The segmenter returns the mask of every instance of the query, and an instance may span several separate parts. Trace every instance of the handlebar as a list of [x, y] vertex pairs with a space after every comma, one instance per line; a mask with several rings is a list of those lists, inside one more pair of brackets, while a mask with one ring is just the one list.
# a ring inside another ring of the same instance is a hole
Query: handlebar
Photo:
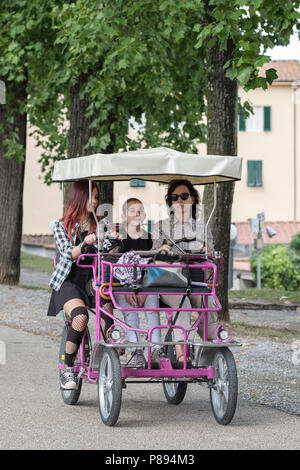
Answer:
[[118, 247], [122, 250], [120, 251], [124, 251], [124, 244], [122, 240], [117, 238], [111, 238], [107, 239], [111, 242], [110, 246], [106, 249], [102, 251], [105, 253], [109, 253], [110, 252], [117, 247]]
[[192, 238], [190, 238], [190, 239], [185, 237], [180, 239], [175, 239], [174, 242], [176, 243], [180, 243], [184, 242], [187, 243], [191, 242], [196, 241], [196, 237]]
[[[158, 251], [150, 250], [138, 251], [137, 253], [142, 256], [152, 257], [156, 259], [161, 258], [169, 259], [173, 261], [182, 259], [186, 257], [201, 257], [206, 258], [206, 252], [205, 250], [184, 250], [180, 249], [181, 253], [173, 253], [165, 249]], [[108, 254], [112, 254], [112, 252], [116, 247], [120, 247], [119, 253], [117, 252], [113, 253], [116, 255], [124, 253], [124, 244], [122, 239], [116, 238], [109, 238], [111, 243], [109, 247], [101, 252], [102, 255]], [[186, 242], [191, 242], [196, 241], [196, 238], [188, 238], [185, 237], [183, 238], [169, 241], [173, 244], [169, 246], [176, 246], [177, 243]], [[207, 258], [212, 259], [210, 260], [222, 259], [223, 257], [222, 253], [218, 252], [215, 252], [215, 255], [209, 255]]]

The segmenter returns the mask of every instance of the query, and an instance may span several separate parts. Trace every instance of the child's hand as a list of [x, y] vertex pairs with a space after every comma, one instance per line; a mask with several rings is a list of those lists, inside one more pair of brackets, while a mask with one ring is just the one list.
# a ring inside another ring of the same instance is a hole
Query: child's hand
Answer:
[[138, 294], [137, 297], [137, 302], [139, 307], [142, 308], [144, 305], [147, 295], [145, 294]]
[[123, 240], [123, 239], [122, 235], [118, 232], [111, 232], [108, 236], [108, 238], [112, 238], [116, 239]]
[[133, 307], [136, 307], [137, 303], [137, 298], [135, 294], [125, 294], [125, 298], [128, 303]]

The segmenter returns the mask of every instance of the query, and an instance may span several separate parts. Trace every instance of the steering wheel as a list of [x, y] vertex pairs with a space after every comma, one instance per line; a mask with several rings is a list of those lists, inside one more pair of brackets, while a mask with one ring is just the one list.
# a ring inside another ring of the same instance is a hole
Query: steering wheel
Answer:
[[171, 262], [172, 263], [177, 261], [181, 261], [182, 259], [181, 255], [180, 255], [176, 253], [172, 253], [167, 250], [164, 249], [155, 255], [154, 260], [157, 261]]
[[124, 245], [123, 240], [122, 240], [115, 238], [109, 238], [110, 245], [106, 248], [105, 247], [103, 251], [104, 253], [108, 253], [112, 250], [117, 247], [119, 247], [121, 252], [124, 251]]

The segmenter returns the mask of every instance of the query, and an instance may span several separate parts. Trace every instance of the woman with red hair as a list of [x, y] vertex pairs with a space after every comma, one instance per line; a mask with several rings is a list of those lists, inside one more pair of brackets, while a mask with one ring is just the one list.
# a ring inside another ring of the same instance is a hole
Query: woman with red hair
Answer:
[[83, 253], [89, 251], [96, 242], [96, 223], [92, 214], [92, 210], [96, 211], [99, 204], [99, 193], [97, 185], [93, 182], [92, 189], [92, 208], [89, 201], [89, 187], [88, 180], [81, 180], [74, 183], [71, 189], [68, 204], [62, 219], [52, 221], [52, 227], [57, 249], [56, 266], [49, 283], [53, 289], [47, 314], [55, 317], [62, 309], [72, 321], [68, 333], [65, 351], [65, 367], [60, 372], [61, 387], [69, 390], [77, 387], [77, 377], [73, 369], [73, 363], [88, 322], [88, 315], [87, 306], [91, 306], [91, 302], [85, 287], [92, 277], [92, 268], [79, 268], [76, 263], [77, 258]]

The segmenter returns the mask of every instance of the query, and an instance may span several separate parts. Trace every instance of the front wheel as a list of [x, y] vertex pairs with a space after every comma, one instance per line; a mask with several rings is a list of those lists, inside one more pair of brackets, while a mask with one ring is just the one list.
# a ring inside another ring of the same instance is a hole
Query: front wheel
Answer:
[[215, 372], [214, 387], [210, 389], [210, 398], [212, 410], [215, 418], [219, 424], [226, 425], [230, 423], [235, 413], [237, 401], [238, 389], [238, 382], [235, 361], [232, 353], [229, 349], [224, 347], [216, 350], [212, 362]]
[[120, 413], [122, 393], [122, 386], [121, 369], [119, 357], [115, 349], [105, 348], [101, 353], [99, 366], [98, 387], [98, 400], [100, 416], [104, 424], [108, 426], [112, 426], [116, 424]]
[[[81, 377], [78, 382], [77, 388], [72, 390], [66, 390], [61, 387], [61, 393], [64, 403], [70, 405], [76, 405], [79, 399], [81, 391], [82, 383]], [[91, 342], [88, 327], [86, 327], [84, 338], [84, 344], [82, 343], [79, 349], [77, 358], [75, 358], [75, 364], [82, 366], [81, 362], [81, 349], [84, 347], [85, 362], [89, 361], [88, 360], [91, 348]], [[59, 364], [64, 365], [64, 361], [65, 349], [68, 332], [68, 326], [64, 324], [61, 340], [59, 354]]]
[[183, 400], [185, 396], [187, 388], [187, 383], [181, 382], [182, 383], [170, 382], [163, 382], [163, 390], [166, 398], [169, 403], [176, 405], [180, 404]]

